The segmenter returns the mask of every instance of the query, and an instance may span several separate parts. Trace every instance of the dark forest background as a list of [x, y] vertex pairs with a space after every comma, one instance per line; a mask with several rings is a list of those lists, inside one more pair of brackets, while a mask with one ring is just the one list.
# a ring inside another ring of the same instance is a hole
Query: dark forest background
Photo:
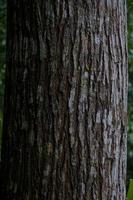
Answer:
[[[128, 5], [128, 10], [127, 8], [128, 14], [128, 46], [129, 74], [129, 86], [128, 105], [128, 144], [127, 163], [127, 174], [128, 180], [132, 178], [133, 178], [133, 1], [131, 0], [129, 0], [127, 1]], [[0, 0], [0, 143], [1, 141], [2, 129], [3, 109], [3, 104], [4, 90], [4, 86], [5, 68], [5, 63], [6, 53], [5, 49], [6, 43], [6, 5], [5, 0]], [[1, 149], [1, 144], [0, 147]]]

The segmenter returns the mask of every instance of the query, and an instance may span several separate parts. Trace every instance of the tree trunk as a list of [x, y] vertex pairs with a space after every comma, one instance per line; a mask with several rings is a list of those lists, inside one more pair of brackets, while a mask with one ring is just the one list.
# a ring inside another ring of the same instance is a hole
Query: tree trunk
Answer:
[[69, 0], [58, 0], [53, 1], [47, 0], [27, 0], [15, 1], [7, 0], [7, 61], [5, 95], [4, 118], [2, 148], [2, 185], [1, 200], [8, 200], [125, 200], [126, 162], [126, 142], [127, 108], [127, 59], [126, 36], [126, 9], [125, 0]]

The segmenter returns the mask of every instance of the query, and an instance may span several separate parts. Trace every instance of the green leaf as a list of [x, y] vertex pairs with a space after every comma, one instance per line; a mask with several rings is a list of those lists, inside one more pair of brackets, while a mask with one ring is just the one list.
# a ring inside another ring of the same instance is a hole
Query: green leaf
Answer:
[[128, 191], [127, 200], [133, 200], [133, 179], [130, 179], [129, 190]]

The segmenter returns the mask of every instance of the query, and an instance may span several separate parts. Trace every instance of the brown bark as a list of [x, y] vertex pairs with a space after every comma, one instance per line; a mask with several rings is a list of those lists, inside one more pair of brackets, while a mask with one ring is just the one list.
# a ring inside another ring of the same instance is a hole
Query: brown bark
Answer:
[[63, 0], [47, 1], [35, 0], [27, 0], [15, 1], [7, 0], [7, 59], [4, 118], [2, 149], [2, 190], [1, 195], [3, 200], [85, 200], [125, 200], [126, 160], [127, 89], [127, 59], [126, 36], [126, 9], [125, 0]]

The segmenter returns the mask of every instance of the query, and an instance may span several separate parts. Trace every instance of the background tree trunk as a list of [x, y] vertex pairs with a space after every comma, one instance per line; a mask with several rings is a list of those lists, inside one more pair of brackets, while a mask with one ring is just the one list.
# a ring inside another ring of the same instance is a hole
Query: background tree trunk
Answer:
[[7, 0], [7, 61], [6, 78], [4, 116], [2, 151], [2, 186], [1, 199], [20, 200], [125, 200], [126, 162], [126, 142], [127, 108], [127, 60], [126, 37], [126, 9], [125, 0], [92, 0], [57, 0], [54, 1], [30, 0], [13, 1]]

